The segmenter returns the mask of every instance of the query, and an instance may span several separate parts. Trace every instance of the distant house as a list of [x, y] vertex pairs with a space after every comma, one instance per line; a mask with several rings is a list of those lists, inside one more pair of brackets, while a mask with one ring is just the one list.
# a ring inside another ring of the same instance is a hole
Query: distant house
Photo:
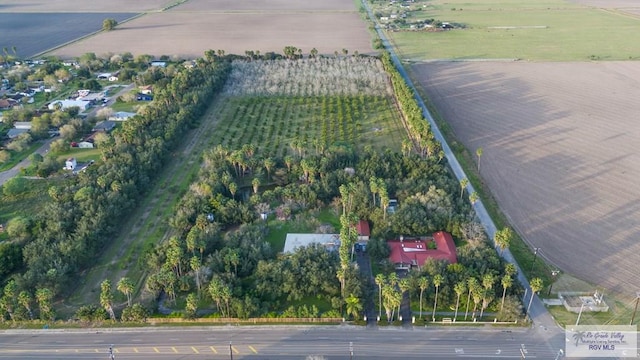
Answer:
[[339, 248], [340, 245], [339, 234], [311, 234], [291, 233], [287, 233], [284, 249], [284, 253], [293, 253], [297, 248], [304, 247], [314, 244], [319, 244], [325, 247], [329, 250], [335, 250]]
[[113, 82], [114, 82], [119, 80], [118, 76], [113, 75], [109, 77], [108, 80], [108, 81]]
[[125, 121], [137, 115], [137, 113], [120, 111], [121, 112], [117, 112], [110, 116], [108, 120], [115, 121]]
[[149, 94], [146, 94], [138, 93], [136, 99], [139, 101], [151, 101], [153, 100], [153, 96]]
[[88, 109], [90, 105], [90, 102], [85, 100], [65, 100], [58, 100], [51, 102], [47, 107], [51, 110], [63, 109], [61, 110], [68, 109], [74, 107], [80, 108], [80, 111], [84, 111]]
[[75, 170], [75, 169], [77, 165], [76, 159], [72, 157], [73, 158], [69, 158], [65, 161], [65, 165], [64, 170]]
[[98, 131], [109, 132], [115, 128], [116, 124], [116, 122], [107, 120], [96, 124], [92, 130], [92, 131], [96, 132]]
[[8, 99], [0, 99], [0, 110], [4, 110], [11, 109], [15, 103], [16, 102], [12, 102]]
[[365, 220], [360, 220], [356, 225], [356, 227], [358, 235], [358, 242], [361, 243], [365, 243], [369, 241], [370, 235], [370, 230], [369, 223]]
[[90, 90], [86, 89], [82, 89], [77, 91], [78, 97], [84, 97], [88, 96], [91, 92]]
[[14, 128], [17, 129], [23, 129], [30, 130], [32, 127], [32, 123], [30, 122], [15, 122], [14, 124]]
[[152, 66], [157, 67], [166, 67], [167, 63], [164, 61], [153, 61], [149, 64]]
[[144, 86], [140, 86], [138, 87], [139, 91], [139, 93], [147, 95], [149, 95], [153, 93], [153, 86], [151, 85], [148, 85]]
[[7, 137], [10, 139], [13, 139], [17, 137], [21, 134], [25, 133], [29, 131], [29, 129], [21, 129], [11, 128], [13, 129], [9, 129], [7, 133]]
[[403, 270], [408, 270], [415, 267], [421, 268], [428, 259], [441, 259], [453, 263], [457, 263], [457, 257], [455, 245], [453, 239], [449, 233], [440, 231], [433, 234], [433, 238], [406, 238], [402, 237], [387, 242], [390, 249], [389, 261], [395, 265], [396, 269]]
[[77, 145], [78, 148], [90, 149], [95, 147], [93, 142], [85, 140], [85, 141], [78, 142]]
[[102, 74], [98, 74], [97, 77], [98, 80], [108, 80], [112, 75], [112, 73], [100, 73]]

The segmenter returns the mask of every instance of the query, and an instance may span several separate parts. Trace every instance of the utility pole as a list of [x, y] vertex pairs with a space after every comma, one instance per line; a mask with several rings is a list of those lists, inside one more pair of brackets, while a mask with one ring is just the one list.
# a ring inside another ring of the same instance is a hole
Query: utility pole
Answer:
[[551, 273], [552, 277], [552, 281], [549, 287], [548, 294], [548, 296], [550, 296], [553, 284], [555, 280], [555, 278], [559, 273], [561, 271], [557, 270], [553, 270]]
[[636, 294], [636, 301], [633, 314], [632, 315], [631, 322], [630, 320], [630, 325], [632, 325], [635, 319], [635, 316], [638, 308], [638, 304], [640, 300], [640, 291], [637, 291]]
[[540, 249], [541, 248], [537, 247], [535, 248], [534, 249], [534, 257], [531, 264], [530, 275], [532, 277], [531, 273], [533, 272], [535, 262], [537, 258], [538, 252]]

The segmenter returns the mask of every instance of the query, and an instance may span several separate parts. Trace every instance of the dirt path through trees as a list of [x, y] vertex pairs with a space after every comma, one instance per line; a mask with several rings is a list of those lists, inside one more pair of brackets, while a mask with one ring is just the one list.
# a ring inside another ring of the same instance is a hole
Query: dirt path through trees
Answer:
[[95, 263], [94, 267], [80, 276], [78, 286], [69, 298], [68, 305], [98, 304], [100, 283], [107, 278], [115, 285], [123, 276], [127, 276], [142, 289], [145, 274], [140, 271], [145, 265], [139, 266], [138, 262], [143, 254], [145, 246], [154, 245], [169, 238], [171, 234], [168, 220], [185, 187], [198, 172], [202, 152], [209, 146], [209, 139], [213, 134], [218, 122], [214, 109], [221, 98], [213, 101], [206, 113], [202, 116], [199, 126], [185, 135], [181, 146], [174, 150], [163, 170], [154, 181], [152, 189], [141, 199], [140, 204], [131, 214], [123, 225], [118, 235]]

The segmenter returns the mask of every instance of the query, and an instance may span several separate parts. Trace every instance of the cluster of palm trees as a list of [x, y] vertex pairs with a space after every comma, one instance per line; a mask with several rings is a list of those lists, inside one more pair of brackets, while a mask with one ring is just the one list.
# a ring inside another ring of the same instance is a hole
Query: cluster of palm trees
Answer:
[[[394, 272], [388, 275], [380, 273], [376, 275], [375, 282], [378, 288], [379, 298], [379, 318], [382, 318], [382, 307], [385, 308], [387, 318], [389, 322], [393, 321], [397, 309], [398, 315], [405, 291], [419, 290], [419, 318], [423, 320], [423, 301], [425, 292], [433, 285], [434, 293], [434, 299], [431, 320], [436, 321], [440, 289], [445, 283], [445, 279], [441, 274], [437, 274], [430, 278], [424, 275], [419, 277], [411, 276], [401, 278]], [[461, 297], [467, 294], [464, 320], [467, 321], [472, 303], [471, 318], [474, 321], [484, 316], [484, 312], [495, 299], [495, 291], [494, 287], [498, 278], [490, 272], [479, 278], [472, 276], [458, 282], [452, 287], [456, 296], [454, 320], [458, 318]], [[502, 295], [500, 307], [500, 312], [504, 307], [505, 298], [508, 290], [513, 286], [513, 277], [517, 271], [515, 264], [506, 264], [505, 273], [500, 282], [502, 289]], [[540, 287], [534, 278], [531, 286], [539, 291]], [[475, 317], [479, 309], [479, 316]]]

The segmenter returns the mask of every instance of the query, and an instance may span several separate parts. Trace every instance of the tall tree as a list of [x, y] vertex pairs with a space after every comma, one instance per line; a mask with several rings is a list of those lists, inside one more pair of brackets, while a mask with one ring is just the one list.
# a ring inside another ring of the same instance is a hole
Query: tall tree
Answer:
[[40, 315], [40, 319], [47, 321], [49, 320], [53, 320], [55, 316], [51, 304], [53, 297], [53, 293], [50, 289], [46, 288], [40, 288], [36, 290], [36, 295], [35, 295], [39, 308]]
[[433, 277], [433, 280], [432, 280], [436, 290], [434, 302], [434, 305], [432, 317], [432, 321], [436, 322], [435, 321], [435, 318], [437, 306], [439, 288], [442, 283], [443, 279], [442, 274], [438, 274]]
[[454, 322], [457, 318], [460, 296], [466, 292], [466, 285], [464, 281], [459, 281], [461, 282], [456, 283], [454, 287], [454, 291], [457, 295], [455, 312], [454, 317]]
[[489, 289], [484, 288], [482, 292], [482, 303], [480, 317], [482, 319], [484, 311], [492, 301], [494, 296], [494, 292]]
[[483, 154], [483, 149], [484, 148], [480, 147], [476, 149], [477, 163], [477, 168], [478, 174], [480, 171], [480, 161]]
[[386, 281], [384, 274], [380, 273], [378, 274], [377, 274], [375, 278], [375, 282], [378, 287], [379, 293], [379, 313], [378, 318], [381, 318], [382, 306], [382, 294], [383, 286], [385, 285]]
[[32, 298], [30, 294], [26, 291], [21, 291], [18, 296], [18, 303], [25, 308], [29, 316], [30, 320], [33, 320], [33, 313], [31, 304], [33, 299]]
[[543, 287], [543, 282], [541, 278], [535, 277], [537, 278], [532, 279], [530, 283], [531, 292], [531, 296], [527, 309], [527, 315], [529, 315], [530, 308], [534, 297], [536, 293], [540, 291]]
[[503, 228], [503, 229], [496, 231], [494, 238], [494, 242], [497, 247], [500, 248], [500, 254], [502, 255], [504, 250], [508, 248], [510, 245], [513, 235], [513, 234], [512, 230], [508, 227]]
[[424, 276], [423, 276], [419, 278], [418, 283], [420, 290], [420, 317], [422, 320], [422, 303], [423, 295], [424, 291], [428, 288], [429, 282], [428, 278]]
[[513, 281], [510, 275], [506, 274], [502, 277], [501, 282], [501, 284], [503, 288], [503, 292], [501, 302], [501, 306], [500, 311], [502, 311], [503, 310], [506, 293], [507, 289], [511, 287], [513, 283]]
[[353, 294], [350, 294], [350, 296], [346, 298], [346, 312], [348, 316], [352, 316], [355, 320], [357, 320], [359, 315], [361, 312], [363, 308], [361, 301], [358, 297]]
[[122, 277], [117, 284], [117, 290], [123, 293], [127, 298], [127, 303], [130, 308], [132, 305], [132, 294], [134, 289], [134, 285], [132, 281], [127, 277]]
[[467, 281], [467, 286], [468, 294], [466, 307], [465, 316], [465, 320], [467, 320], [468, 312], [472, 293], [479, 287], [478, 280], [474, 277], [470, 277]]
[[467, 187], [469, 182], [467, 178], [464, 178], [460, 180], [460, 185], [461, 189], [460, 193], [460, 197], [461, 199], [464, 193], [465, 188]]
[[101, 284], [100, 303], [102, 307], [106, 310], [110, 317], [112, 321], [116, 321], [115, 313], [113, 309], [113, 299], [112, 286], [110, 280], [106, 279]]

